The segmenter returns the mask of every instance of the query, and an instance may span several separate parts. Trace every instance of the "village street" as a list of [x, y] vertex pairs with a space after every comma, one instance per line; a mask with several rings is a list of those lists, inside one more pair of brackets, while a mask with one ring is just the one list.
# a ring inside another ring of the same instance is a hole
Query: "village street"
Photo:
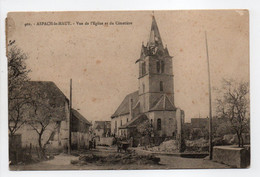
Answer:
[[[104, 147], [98, 146], [97, 149], [92, 150], [84, 152], [73, 152], [73, 155], [62, 154], [55, 156], [54, 159], [37, 163], [24, 165], [20, 164], [21, 165], [11, 165], [9, 170], [109, 170], [118, 169], [122, 170], [131, 169], [133, 170], [138, 169], [188, 169], [211, 168], [230, 168], [229, 166], [211, 161], [206, 159], [198, 158], [185, 158], [177, 156], [161, 155], [155, 155], [160, 158], [160, 164], [134, 164], [136, 163], [130, 164], [116, 164], [96, 162], [82, 165], [83, 164], [71, 164], [71, 161], [75, 161], [79, 159], [79, 155], [86, 154], [93, 154], [101, 156], [110, 156], [108, 155], [117, 156], [115, 155], [124, 153], [125, 152], [119, 153], [116, 151], [116, 147]], [[142, 152], [138, 152], [138, 155], [143, 155]]]

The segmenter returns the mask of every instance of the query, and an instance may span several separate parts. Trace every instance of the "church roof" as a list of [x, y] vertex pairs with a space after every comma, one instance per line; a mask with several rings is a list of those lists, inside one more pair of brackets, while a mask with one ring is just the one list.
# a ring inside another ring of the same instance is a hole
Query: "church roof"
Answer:
[[139, 100], [139, 95], [138, 91], [135, 91], [135, 92], [128, 94], [121, 103], [115, 112], [111, 117], [112, 118], [127, 114], [131, 113], [130, 112], [129, 107], [129, 103], [130, 99], [133, 99], [133, 105], [131, 106], [135, 106]]
[[119, 129], [123, 129], [135, 127], [141, 123], [146, 120], [148, 120], [147, 116], [145, 114], [141, 114], [139, 115], [125, 124], [119, 127]]
[[149, 110], [152, 111], [172, 111], [176, 110], [176, 108], [172, 102], [170, 100], [166, 94], [163, 94], [155, 103], [153, 107]]

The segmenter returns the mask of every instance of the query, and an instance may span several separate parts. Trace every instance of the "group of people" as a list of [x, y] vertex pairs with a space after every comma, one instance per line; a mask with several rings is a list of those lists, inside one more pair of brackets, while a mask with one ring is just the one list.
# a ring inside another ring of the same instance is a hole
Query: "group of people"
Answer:
[[132, 137], [129, 139], [124, 138], [122, 137], [118, 137], [120, 138], [115, 138], [115, 143], [117, 146], [117, 151], [120, 152], [123, 150], [126, 152], [128, 148], [128, 147], [132, 147], [133, 145], [133, 137]]

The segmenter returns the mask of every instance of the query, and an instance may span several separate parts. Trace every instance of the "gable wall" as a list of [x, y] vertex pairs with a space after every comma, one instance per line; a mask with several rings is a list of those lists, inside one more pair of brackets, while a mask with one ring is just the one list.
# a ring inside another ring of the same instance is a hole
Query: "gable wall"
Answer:
[[[119, 128], [121, 125], [121, 121], [122, 119], [122, 124], [123, 126], [126, 122], [127, 124], [127, 118], [129, 122], [131, 119], [129, 114], [127, 114], [125, 115], [119, 116], [112, 119], [111, 120], [111, 133], [116, 135], [117, 136], [121, 136], [122, 130], [121, 132]], [[116, 123], [114, 122], [117, 122], [117, 128], [115, 125]]]
[[[175, 135], [177, 130], [176, 112], [174, 111], [153, 111], [155, 112], [151, 112], [147, 113], [147, 117], [148, 117], [151, 123], [151, 119], [153, 123], [153, 126], [160, 136], [166, 135], [167, 136], [172, 136], [174, 131]], [[157, 121], [160, 117], [161, 121], [161, 130], [157, 130]]]

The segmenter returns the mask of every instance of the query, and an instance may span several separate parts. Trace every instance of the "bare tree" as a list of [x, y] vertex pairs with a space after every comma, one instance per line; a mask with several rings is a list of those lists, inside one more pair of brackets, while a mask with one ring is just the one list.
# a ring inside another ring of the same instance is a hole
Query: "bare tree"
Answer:
[[249, 83], [247, 82], [237, 82], [231, 79], [230, 80], [226, 80], [224, 79], [222, 84], [222, 88], [218, 90], [220, 95], [216, 100], [217, 106], [217, 112], [218, 116], [225, 118], [226, 118], [230, 121], [232, 129], [235, 131], [238, 139], [238, 146], [243, 148], [244, 142], [242, 134], [246, 132], [249, 128], [249, 121], [250, 117], [249, 112]]
[[56, 96], [50, 91], [43, 92], [42, 89], [36, 86], [32, 88], [31, 97], [31, 102], [27, 109], [30, 113], [27, 119], [27, 124], [29, 124], [35, 131], [38, 135], [38, 143], [40, 150], [40, 158], [46, 159], [46, 147], [55, 134], [55, 133], [57, 129], [60, 125], [61, 118], [64, 117], [64, 110], [62, 106], [55, 104], [55, 102], [53, 98]]
[[9, 123], [8, 127], [9, 129], [9, 133], [11, 137], [26, 123], [26, 105], [30, 103], [30, 98], [25, 95], [26, 93], [23, 95], [22, 96], [23, 91], [22, 91], [18, 93], [22, 94], [21, 95], [21, 97], [17, 98], [9, 99], [9, 105], [8, 110], [9, 108]]
[[8, 63], [8, 105], [9, 123], [9, 127], [8, 125], [10, 135], [13, 136], [21, 126], [23, 126], [26, 121], [25, 119], [24, 112], [25, 114], [24, 106], [29, 103], [30, 98], [28, 88], [24, 87], [24, 83], [29, 80], [28, 74], [30, 71], [27, 67], [25, 61], [28, 58], [26, 54], [20, 49], [15, 45], [15, 41], [9, 41], [7, 53]]

